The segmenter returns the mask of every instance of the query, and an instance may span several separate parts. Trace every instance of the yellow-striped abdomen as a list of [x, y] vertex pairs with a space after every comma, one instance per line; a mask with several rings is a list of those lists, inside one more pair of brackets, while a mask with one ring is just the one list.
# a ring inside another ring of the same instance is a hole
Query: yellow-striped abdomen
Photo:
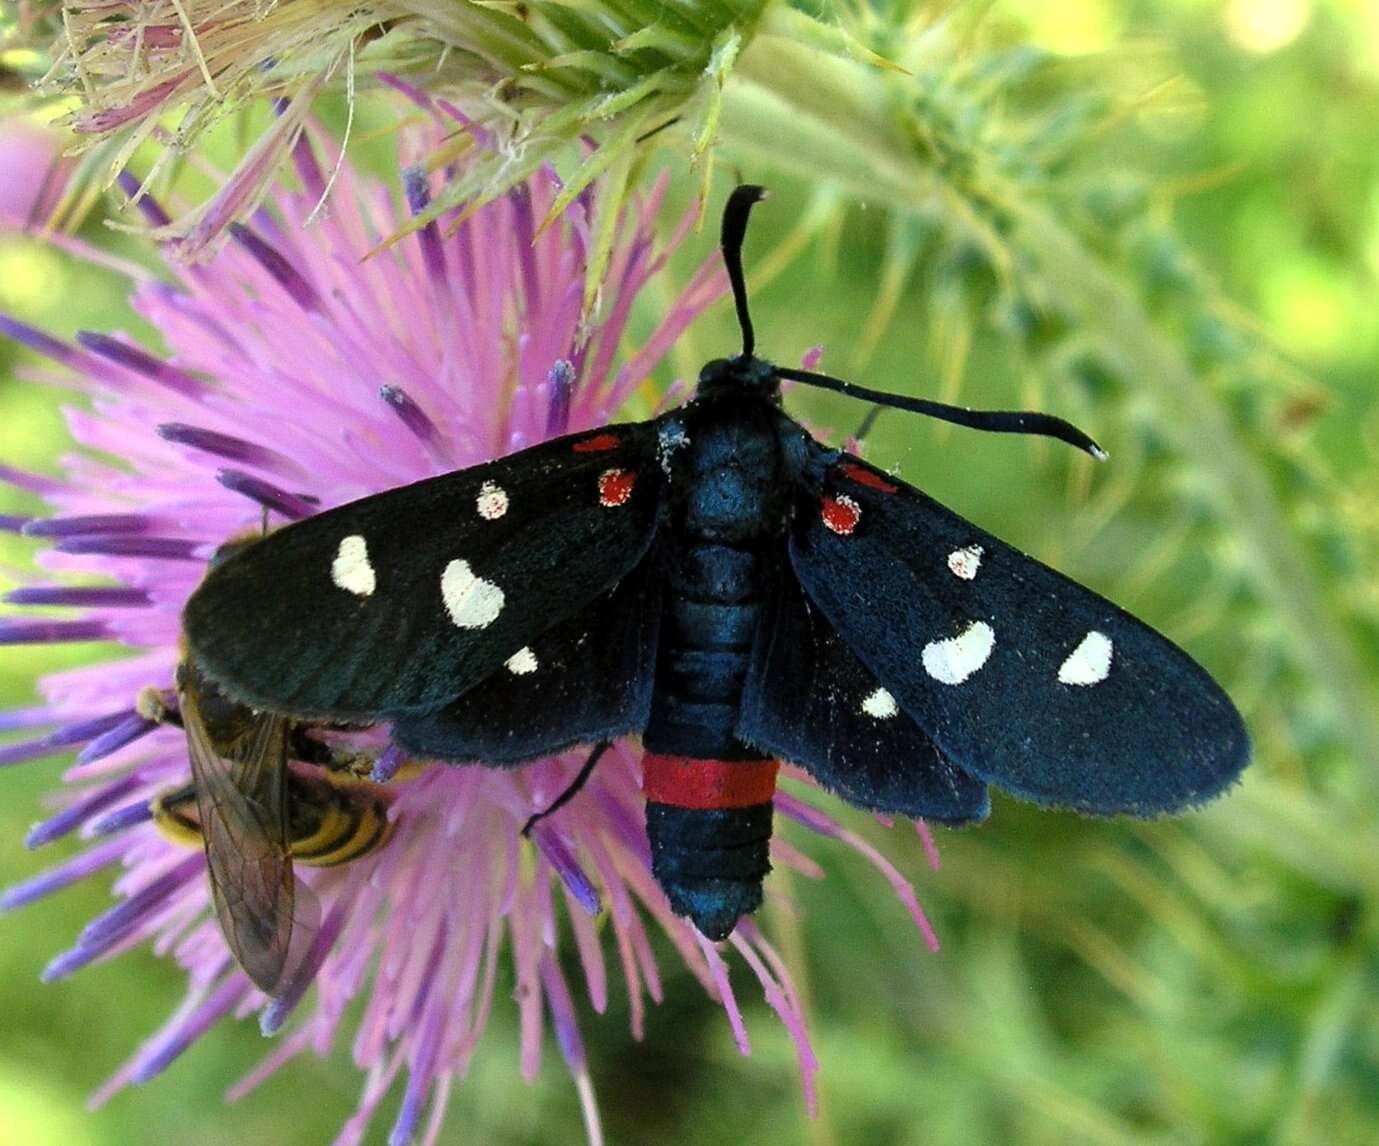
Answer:
[[[335, 866], [359, 859], [381, 848], [392, 834], [393, 824], [388, 818], [389, 798], [373, 784], [340, 778], [337, 774], [293, 769], [288, 773], [287, 796], [289, 850], [294, 860], [312, 866]], [[200, 847], [203, 842], [198, 819], [195, 787], [189, 784], [159, 793], [150, 804], [155, 825], [166, 838], [183, 846]]]

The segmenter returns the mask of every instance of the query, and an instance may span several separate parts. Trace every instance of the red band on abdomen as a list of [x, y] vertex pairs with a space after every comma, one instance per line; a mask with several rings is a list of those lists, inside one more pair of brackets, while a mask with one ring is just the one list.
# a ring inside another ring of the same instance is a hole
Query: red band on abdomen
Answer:
[[643, 791], [648, 800], [681, 808], [704, 809], [742, 808], [769, 802], [774, 794], [779, 763], [775, 760], [730, 762], [646, 753], [643, 762]]

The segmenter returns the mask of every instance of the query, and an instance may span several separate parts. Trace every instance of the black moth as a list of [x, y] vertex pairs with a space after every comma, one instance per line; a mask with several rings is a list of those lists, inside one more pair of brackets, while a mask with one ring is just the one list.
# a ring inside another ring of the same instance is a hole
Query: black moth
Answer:
[[183, 619], [194, 662], [234, 700], [306, 721], [391, 722], [396, 742], [418, 757], [510, 767], [582, 742], [597, 746], [572, 793], [614, 737], [641, 734], [653, 871], [675, 911], [718, 940], [762, 902], [778, 759], [795, 764], [854, 806], [960, 826], [988, 815], [988, 784], [1040, 805], [1147, 816], [1195, 805], [1221, 793], [1247, 764], [1248, 739], [1238, 712], [1208, 674], [1176, 646], [1104, 599], [1023, 555], [892, 476], [816, 440], [781, 410], [780, 381], [789, 378], [982, 429], [1052, 435], [1101, 457], [1095, 442], [1050, 415], [972, 411], [880, 393], [756, 358], [739, 255], [749, 214], [762, 189], [744, 185], [729, 197], [721, 237], [745, 344], [741, 354], [705, 365], [693, 401], [655, 419], [569, 435], [479, 466], [368, 497], [282, 529], [215, 568], [188, 602]]

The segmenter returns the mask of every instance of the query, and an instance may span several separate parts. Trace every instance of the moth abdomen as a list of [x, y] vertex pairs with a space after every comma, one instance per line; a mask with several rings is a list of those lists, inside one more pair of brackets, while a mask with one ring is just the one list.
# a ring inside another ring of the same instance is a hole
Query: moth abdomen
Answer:
[[[741, 916], [752, 913], [762, 903], [762, 882], [770, 870], [769, 851], [772, 828], [772, 805], [770, 798], [741, 807], [713, 808], [676, 806], [653, 798], [658, 791], [670, 797], [679, 795], [656, 785], [669, 768], [691, 769], [703, 775], [703, 767], [716, 762], [648, 756], [644, 767], [652, 782], [647, 792], [646, 818], [654, 876], [666, 892], [673, 911], [691, 919], [702, 934], [713, 941], [728, 937]], [[718, 768], [731, 767], [743, 772], [742, 785], [774, 786], [776, 762], [771, 761], [767, 770], [760, 762], [718, 763]]]
[[755, 545], [729, 545], [686, 532], [681, 533], [670, 569], [651, 718], [644, 733], [643, 789], [647, 799], [647, 828], [654, 873], [676, 913], [690, 917], [703, 935], [715, 940], [728, 936], [739, 918], [754, 911], [762, 901], [762, 882], [769, 871], [773, 795], [778, 764], [736, 737], [742, 693], [760, 623], [765, 580], [763, 562]]
[[709, 542], [700, 543], [679, 547], [667, 569], [667, 584], [672, 593], [683, 600], [728, 605], [733, 605], [760, 599], [759, 557], [754, 549]]

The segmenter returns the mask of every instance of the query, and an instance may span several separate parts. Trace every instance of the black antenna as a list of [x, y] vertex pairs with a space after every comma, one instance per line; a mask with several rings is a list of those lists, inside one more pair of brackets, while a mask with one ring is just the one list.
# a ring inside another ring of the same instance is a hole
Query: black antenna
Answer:
[[751, 207], [767, 195], [766, 188], [756, 185], [740, 185], [730, 194], [724, 209], [721, 233], [721, 250], [732, 288], [737, 315], [743, 338], [742, 358], [752, 358], [755, 344], [754, 332], [749, 314], [745, 282], [742, 266], [741, 252]]
[[1105, 461], [1109, 455], [1087, 434], [1063, 419], [1045, 413], [1018, 411], [982, 411], [916, 398], [877, 391], [825, 375], [806, 371], [778, 367], [776, 372], [782, 378], [833, 391], [886, 406], [918, 413], [971, 428], [994, 432], [1031, 434], [1055, 438], [1086, 452], [1099, 461]]

